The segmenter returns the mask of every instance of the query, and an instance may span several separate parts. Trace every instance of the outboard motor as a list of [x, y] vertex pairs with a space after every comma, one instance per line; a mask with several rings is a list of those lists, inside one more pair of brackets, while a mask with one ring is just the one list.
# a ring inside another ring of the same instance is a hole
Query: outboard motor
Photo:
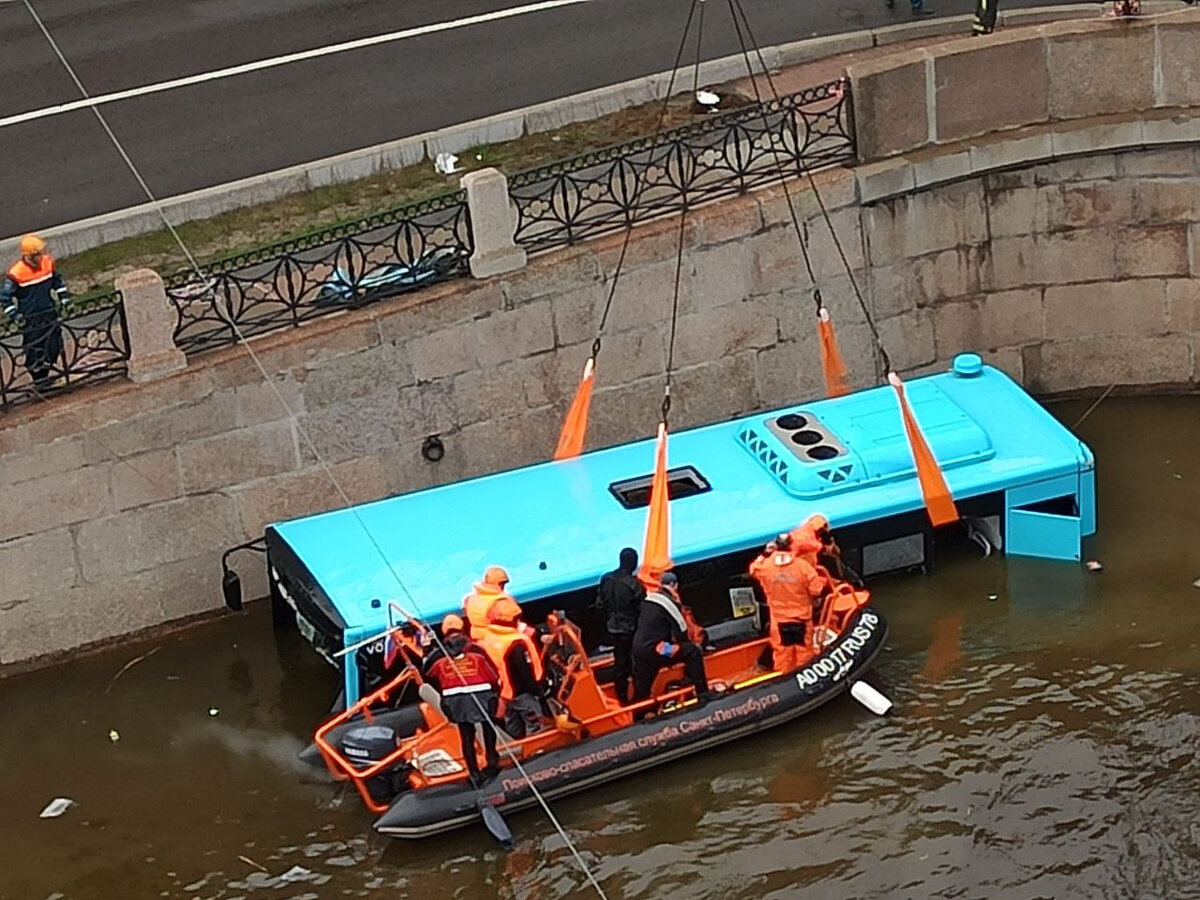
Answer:
[[[383, 759], [396, 750], [398, 741], [395, 729], [389, 726], [376, 724], [362, 724], [347, 730], [341, 740], [343, 756], [361, 768], [365, 768]], [[405, 776], [406, 764], [398, 763], [395, 767], [385, 770], [365, 781], [371, 797], [377, 802], [388, 802], [407, 786]]]

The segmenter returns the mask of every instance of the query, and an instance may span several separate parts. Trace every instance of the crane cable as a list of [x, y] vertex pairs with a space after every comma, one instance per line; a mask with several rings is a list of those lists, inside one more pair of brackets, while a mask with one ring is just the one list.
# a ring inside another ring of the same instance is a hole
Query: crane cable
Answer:
[[[649, 178], [640, 178], [634, 173], [635, 186], [631, 200], [625, 207], [625, 229], [620, 251], [607, 292], [607, 296], [583, 372], [562, 424], [553, 457], [556, 461], [575, 458], [582, 452], [585, 441], [597, 360], [602, 346], [602, 339], [613, 303], [643, 195], [649, 182]], [[679, 70], [696, 10], [699, 5], [699, 32], [702, 39], [705, 0], [692, 0], [688, 12], [659, 112], [656, 133], [661, 132], [664, 127]], [[698, 42], [693, 84], [698, 85], [700, 59]], [[622, 175], [620, 182], [623, 194], [625, 181], [623, 174], [625, 159], [617, 163], [617, 173]], [[653, 160], [653, 145], [650, 149], [650, 160]]]
[[[804, 162], [801, 147], [796, 147], [796, 164], [806, 178], [840, 259], [884, 365], [885, 371], [891, 372], [891, 362], [871, 314], [855, 278], [846, 253], [829, 213], [812, 172]], [[757, 103], [763, 111], [764, 126], [767, 126], [766, 112], [750, 60], [747, 45], [748, 39], [770, 88], [772, 98], [778, 103], [780, 95], [764, 59], [740, 0], [728, 0], [735, 30], [747, 68]], [[801, 249], [805, 247], [790, 191], [784, 173], [780, 169], [780, 181], [795, 230], [800, 241]], [[809, 276], [814, 283], [814, 295], [817, 302], [819, 316], [822, 304], [807, 251], [804, 257]]]
[[[287, 414], [293, 425], [325, 472], [331, 483], [380, 557], [421, 621], [428, 623], [412, 595], [344, 489], [268, 373], [252, 347], [245, 339], [233, 317], [228, 315], [228, 324]], [[474, 694], [470, 694], [487, 723], [496, 733], [513, 763], [569, 850], [589, 883], [603, 900], [607, 900], [607, 896], [561, 824], [517, 757], [511, 743], [495, 724]], [[109, 138], [202, 283], [206, 284], [214, 302], [214, 308], [218, 307], [215, 290], [208, 282], [203, 270], [166, 215], [160, 203], [98, 108], [94, 105], [90, 108]], [[83, 98], [90, 99], [89, 94], [34, 7], [31, 0], [21, 0]], [[442, 640], [431, 627], [429, 632], [440, 649], [454, 662]]]

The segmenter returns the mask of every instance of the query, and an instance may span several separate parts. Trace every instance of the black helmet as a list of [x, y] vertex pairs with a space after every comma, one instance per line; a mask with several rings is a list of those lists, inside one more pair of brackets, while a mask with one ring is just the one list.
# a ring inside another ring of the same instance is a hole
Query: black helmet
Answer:
[[668, 571], [663, 574], [661, 578], [661, 585], [665, 587], [678, 587], [678, 579], [674, 572], [670, 572]]
[[781, 533], [776, 537], [774, 542], [776, 545], [777, 549], [786, 551], [790, 549], [792, 545], [792, 537], [790, 533]]

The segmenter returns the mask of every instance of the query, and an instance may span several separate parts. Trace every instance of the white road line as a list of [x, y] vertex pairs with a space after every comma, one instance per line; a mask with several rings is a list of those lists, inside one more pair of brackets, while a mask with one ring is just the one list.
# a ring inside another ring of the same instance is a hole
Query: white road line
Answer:
[[72, 111], [106, 104], [136, 97], [249, 73], [302, 61], [421, 36], [563, 7], [597, 1], [593, 0], [543, 0], [527, 5], [485, 13], [450, 21], [430, 24], [293, 53], [239, 65], [56, 105], [0, 118], [0, 127], [49, 117]]

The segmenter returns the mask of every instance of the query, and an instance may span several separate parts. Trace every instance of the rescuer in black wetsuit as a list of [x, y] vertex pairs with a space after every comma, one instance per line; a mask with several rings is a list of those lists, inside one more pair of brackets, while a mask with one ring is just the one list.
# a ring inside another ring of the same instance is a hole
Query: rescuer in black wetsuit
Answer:
[[618, 568], [605, 574], [599, 583], [597, 601], [606, 618], [606, 628], [613, 643], [614, 651], [613, 673], [615, 693], [623, 706], [629, 703], [629, 682], [633, 671], [632, 658], [632, 648], [641, 605], [646, 596], [646, 589], [634, 574], [638, 565], [638, 555], [635, 549], [627, 547], [620, 551]]
[[660, 589], [648, 591], [641, 605], [637, 626], [633, 640], [633, 671], [635, 687], [634, 702], [649, 698], [656, 675], [663, 666], [683, 662], [685, 678], [694, 685], [698, 696], [707, 695], [708, 689], [701, 647], [687, 639], [687, 624], [682, 611], [677, 589], [677, 580], [673, 573], [664, 573]]

